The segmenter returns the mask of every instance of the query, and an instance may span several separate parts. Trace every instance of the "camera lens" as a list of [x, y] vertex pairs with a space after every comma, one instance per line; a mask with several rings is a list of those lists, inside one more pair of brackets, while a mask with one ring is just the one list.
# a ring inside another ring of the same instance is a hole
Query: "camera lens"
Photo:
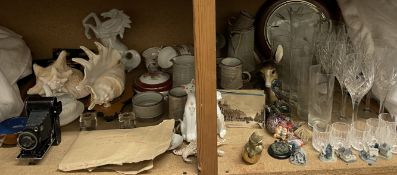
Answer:
[[23, 133], [19, 134], [17, 142], [19, 147], [24, 150], [33, 150], [37, 145], [37, 138], [33, 133], [29, 132], [21, 132]]

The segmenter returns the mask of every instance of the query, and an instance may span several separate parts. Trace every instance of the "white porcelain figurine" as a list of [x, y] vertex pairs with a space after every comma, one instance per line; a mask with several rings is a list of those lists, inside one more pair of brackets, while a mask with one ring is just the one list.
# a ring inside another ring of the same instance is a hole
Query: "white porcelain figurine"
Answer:
[[196, 123], [196, 107], [195, 88], [194, 81], [193, 79], [190, 83], [185, 85], [184, 88], [187, 94], [187, 99], [183, 116], [183, 120], [181, 123], [181, 130], [183, 138], [185, 141], [190, 142], [195, 141], [197, 138]]
[[[113, 9], [107, 12], [101, 13], [101, 16], [106, 19], [103, 23], [95, 13], [91, 13], [84, 18], [82, 22], [85, 29], [85, 34], [88, 39], [92, 39], [89, 33], [90, 29], [94, 32], [95, 36], [101, 41], [104, 46], [116, 49], [121, 53], [122, 57], [121, 61], [125, 67], [125, 70], [130, 71], [137, 67], [141, 63], [141, 58], [138, 52], [132, 49], [128, 50], [127, 46], [126, 46], [119, 40], [122, 39], [124, 35], [125, 28], [131, 28], [131, 22], [130, 17], [126, 15], [123, 11], [117, 9]], [[90, 23], [91, 17], [94, 21], [94, 23]]]
[[219, 101], [223, 99], [222, 98], [221, 92], [217, 91], [216, 94], [217, 92], [217, 134], [218, 134], [220, 138], [224, 138], [226, 134], [226, 129], [224, 119], [224, 115], [223, 115], [221, 110], [219, 106]]
[[91, 96], [91, 101], [88, 109], [91, 110], [96, 104], [101, 105], [103, 104], [105, 107], [109, 107], [110, 103], [113, 99], [119, 97], [123, 93], [125, 84], [125, 74], [123, 65], [120, 63], [121, 55], [116, 49], [110, 48], [104, 46], [98, 42], [94, 42], [98, 50], [98, 54], [94, 53], [86, 47], [82, 46], [80, 48], [88, 55], [89, 59], [88, 61], [84, 59], [80, 58], [73, 58], [72, 60], [80, 64], [84, 67], [84, 77], [77, 87], [78, 88], [89, 88]]

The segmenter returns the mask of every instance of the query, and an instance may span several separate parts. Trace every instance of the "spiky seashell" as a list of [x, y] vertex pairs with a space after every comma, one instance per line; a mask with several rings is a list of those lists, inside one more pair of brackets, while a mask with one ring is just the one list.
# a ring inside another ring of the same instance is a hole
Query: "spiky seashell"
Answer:
[[92, 109], [96, 104], [101, 105], [103, 104], [106, 108], [110, 106], [109, 102], [116, 98], [120, 96], [124, 90], [125, 81], [125, 77], [124, 66], [120, 62], [121, 58], [121, 54], [115, 49], [109, 48], [104, 46], [98, 42], [94, 42], [98, 50], [98, 55], [95, 54], [90, 50], [83, 46], [79, 47], [90, 57], [88, 61], [84, 59], [80, 58], [73, 58], [72, 60], [80, 64], [84, 67], [84, 76], [83, 80], [79, 83], [78, 88], [89, 88], [91, 95], [91, 101], [88, 109]]
[[83, 74], [79, 70], [69, 67], [66, 63], [66, 57], [67, 53], [64, 51], [62, 51], [55, 62], [49, 66], [44, 68], [36, 64], [33, 65], [34, 73], [36, 77], [36, 85], [29, 89], [27, 93], [30, 94], [38, 94], [42, 96], [55, 96], [66, 93], [71, 94], [73, 97], [78, 99], [87, 96], [89, 93], [88, 89], [84, 88], [80, 89], [76, 88], [79, 83], [83, 78]]

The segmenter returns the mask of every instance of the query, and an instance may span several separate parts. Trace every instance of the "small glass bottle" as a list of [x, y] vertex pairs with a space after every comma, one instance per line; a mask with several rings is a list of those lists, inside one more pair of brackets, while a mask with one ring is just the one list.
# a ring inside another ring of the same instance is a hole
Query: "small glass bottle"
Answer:
[[80, 114], [80, 119], [79, 117], [80, 125], [80, 130], [90, 131], [91, 130], [96, 130], [97, 126], [97, 113], [95, 112], [85, 112], [87, 113]]
[[123, 129], [129, 129], [134, 128], [136, 127], [135, 118], [135, 113], [131, 112], [123, 112], [125, 113], [120, 113], [118, 116], [120, 124], [120, 128]]

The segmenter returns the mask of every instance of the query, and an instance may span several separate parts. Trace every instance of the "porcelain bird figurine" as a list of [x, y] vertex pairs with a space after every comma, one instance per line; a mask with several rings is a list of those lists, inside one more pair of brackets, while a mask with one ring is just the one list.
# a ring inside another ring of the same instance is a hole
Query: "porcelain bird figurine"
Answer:
[[[125, 28], [131, 28], [131, 22], [130, 17], [126, 15], [123, 11], [117, 9], [113, 9], [100, 15], [106, 19], [103, 23], [95, 13], [91, 13], [84, 18], [82, 23], [85, 29], [85, 35], [88, 39], [92, 39], [89, 33], [90, 30], [93, 31], [96, 37], [101, 40], [102, 44], [106, 46], [106, 47], [110, 47], [118, 50], [122, 56], [121, 61], [125, 67], [126, 71], [130, 71], [137, 67], [140, 64], [141, 60], [140, 54], [136, 51], [132, 49], [130, 51], [120, 40], [124, 35]], [[90, 23], [90, 19], [94, 19], [94, 23]]]

